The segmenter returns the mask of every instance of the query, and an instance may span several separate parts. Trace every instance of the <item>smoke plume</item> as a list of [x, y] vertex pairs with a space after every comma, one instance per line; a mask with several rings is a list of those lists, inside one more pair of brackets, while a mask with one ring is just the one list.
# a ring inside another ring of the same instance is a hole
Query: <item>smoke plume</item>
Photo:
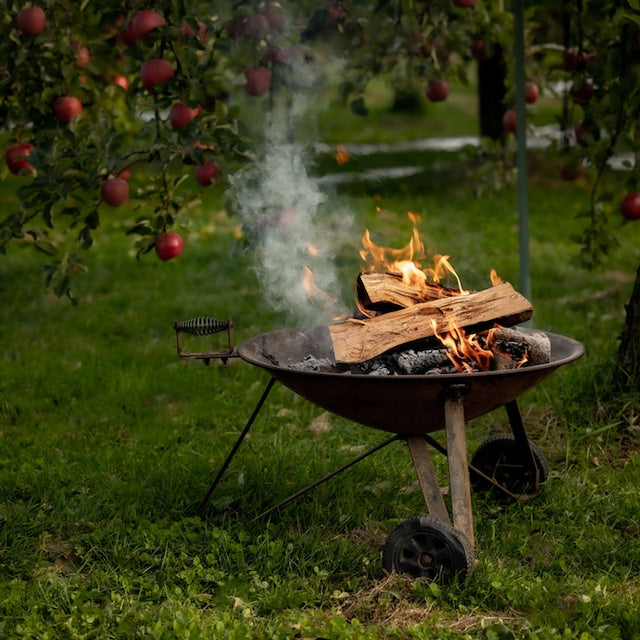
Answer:
[[[297, 141], [295, 131], [302, 121], [306, 138], [313, 126], [304, 120], [309, 117], [309, 106], [315, 98], [308, 85], [313, 85], [313, 70], [299, 68], [304, 64], [309, 65], [309, 60], [294, 55], [284, 70], [287, 75], [279, 78], [280, 85], [267, 119], [263, 150], [251, 164], [231, 176], [228, 196], [234, 212], [240, 216], [249, 244], [255, 255], [255, 267], [266, 299], [277, 311], [285, 311], [297, 324], [315, 324], [327, 322], [345, 312], [345, 305], [338, 300], [340, 285], [334, 258], [334, 236], [322, 207], [327, 201], [327, 195], [322, 193], [317, 183], [308, 173], [310, 144]], [[310, 297], [303, 284], [305, 276], [313, 291]]]

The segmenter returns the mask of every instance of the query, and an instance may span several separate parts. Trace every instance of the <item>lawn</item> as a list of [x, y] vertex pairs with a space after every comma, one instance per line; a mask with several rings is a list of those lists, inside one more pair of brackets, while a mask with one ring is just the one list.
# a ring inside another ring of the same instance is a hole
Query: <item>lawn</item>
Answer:
[[[639, 395], [616, 395], [608, 381], [638, 260], [640, 225], [620, 228], [620, 244], [600, 270], [586, 271], [576, 264], [576, 241], [589, 195], [589, 175], [571, 184], [557, 178], [556, 160], [543, 152], [531, 152], [529, 197], [534, 326], [573, 336], [585, 345], [586, 355], [520, 398], [528, 436], [542, 448], [550, 463], [550, 479], [535, 500], [508, 503], [484, 492], [473, 495], [478, 565], [466, 584], [443, 587], [382, 572], [381, 551], [388, 534], [403, 520], [426, 511], [405, 444], [394, 444], [263, 520], [253, 517], [387, 436], [330, 414], [277, 385], [201, 518], [195, 511], [266, 385], [267, 373], [237, 359], [209, 365], [177, 358], [173, 321], [199, 316], [234, 319], [236, 341], [298, 322], [287, 310], [273, 310], [258, 265], [260, 254], [242, 241], [239, 219], [229, 208], [224, 185], [204, 192], [186, 234], [185, 254], [164, 264], [150, 254], [137, 261], [124, 231], [137, 212], [125, 207], [105, 214], [95, 248], [86, 256], [90, 272], [76, 282], [77, 307], [44, 291], [41, 259], [24, 246], [12, 246], [0, 264], [2, 367], [0, 387], [0, 635], [9, 638], [443, 638], [629, 639], [640, 638]], [[488, 287], [491, 268], [518, 287], [518, 222], [515, 187], [482, 191], [467, 152], [410, 152], [357, 156], [341, 167], [328, 152], [311, 156], [308, 173], [321, 177], [325, 198], [313, 232], [331, 246], [345, 304], [351, 304], [362, 232], [368, 227], [378, 243], [402, 247], [412, 235], [407, 210], [421, 214], [419, 229], [429, 251], [448, 254], [466, 288]], [[390, 114], [382, 107], [359, 125], [335, 103], [319, 115], [315, 137], [326, 144], [407, 141], [440, 132], [474, 135], [474, 102], [462, 88], [451, 109], [430, 107], [423, 116]], [[495, 411], [469, 424], [467, 445], [471, 453], [487, 436], [509, 430], [504, 411]], [[421, 166], [421, 172], [405, 178], [363, 180], [361, 172], [391, 166]], [[190, 343], [195, 348], [225, 347], [222, 334]], [[14, 200], [17, 178], [0, 185], [5, 205]], [[444, 487], [447, 482], [445, 458], [433, 455]]]

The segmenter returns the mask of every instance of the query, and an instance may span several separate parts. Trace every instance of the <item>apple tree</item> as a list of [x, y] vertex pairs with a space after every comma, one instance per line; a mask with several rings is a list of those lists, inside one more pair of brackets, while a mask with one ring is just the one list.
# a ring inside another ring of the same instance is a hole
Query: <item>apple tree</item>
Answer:
[[[94, 3], [71, 0], [42, 0], [36, 4], [7, 0], [0, 18], [0, 134], [5, 158], [0, 177], [15, 174], [22, 183], [18, 204], [0, 218], [0, 251], [5, 252], [11, 242], [27, 243], [49, 256], [48, 283], [58, 295], [71, 295], [71, 276], [85, 270], [81, 251], [91, 247], [106, 208], [120, 206], [132, 196], [140, 204], [138, 220], [128, 232], [135, 236], [139, 254], [167, 244], [156, 242], [183, 221], [194, 190], [181, 188], [184, 181], [190, 179], [205, 187], [218, 179], [231, 163], [246, 158], [249, 148], [239, 120], [239, 109], [229, 98], [234, 92], [261, 96], [270, 86], [263, 76], [260, 87], [242, 76], [247, 51], [252, 51], [256, 60], [265, 58], [263, 40], [269, 30], [280, 30], [284, 24], [277, 3], [257, 3], [232, 13], [230, 4], [205, 2], [122, 3], [111, 0]], [[241, 36], [229, 32], [234, 20], [246, 21], [251, 14], [257, 16]], [[145, 173], [133, 192], [128, 181], [135, 172]]]

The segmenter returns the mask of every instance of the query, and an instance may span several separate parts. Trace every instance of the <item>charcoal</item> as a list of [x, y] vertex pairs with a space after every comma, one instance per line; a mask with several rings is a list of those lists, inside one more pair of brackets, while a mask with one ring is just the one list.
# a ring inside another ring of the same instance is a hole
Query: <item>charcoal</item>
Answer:
[[442, 366], [444, 364], [450, 363], [446, 349], [433, 349], [421, 351], [415, 351], [411, 349], [396, 354], [395, 358], [399, 372], [403, 374], [418, 375], [427, 373], [433, 368]]

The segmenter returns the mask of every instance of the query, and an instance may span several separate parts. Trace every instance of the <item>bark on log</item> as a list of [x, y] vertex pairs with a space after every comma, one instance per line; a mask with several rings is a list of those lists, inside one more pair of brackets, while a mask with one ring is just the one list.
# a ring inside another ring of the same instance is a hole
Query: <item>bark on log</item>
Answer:
[[446, 333], [457, 327], [470, 331], [478, 331], [492, 327], [496, 323], [505, 326], [511, 326], [528, 320], [532, 314], [532, 304], [506, 281], [483, 291], [440, 299], [419, 304], [364, 320], [352, 320], [328, 326], [336, 362], [351, 364], [365, 361], [392, 349], [439, 333]]
[[426, 282], [421, 285], [415, 285], [404, 283], [401, 274], [391, 273], [368, 272], [359, 274], [356, 285], [358, 300], [365, 309], [387, 311], [391, 308], [404, 308], [425, 302], [451, 296], [460, 295], [459, 290], [433, 283]]

